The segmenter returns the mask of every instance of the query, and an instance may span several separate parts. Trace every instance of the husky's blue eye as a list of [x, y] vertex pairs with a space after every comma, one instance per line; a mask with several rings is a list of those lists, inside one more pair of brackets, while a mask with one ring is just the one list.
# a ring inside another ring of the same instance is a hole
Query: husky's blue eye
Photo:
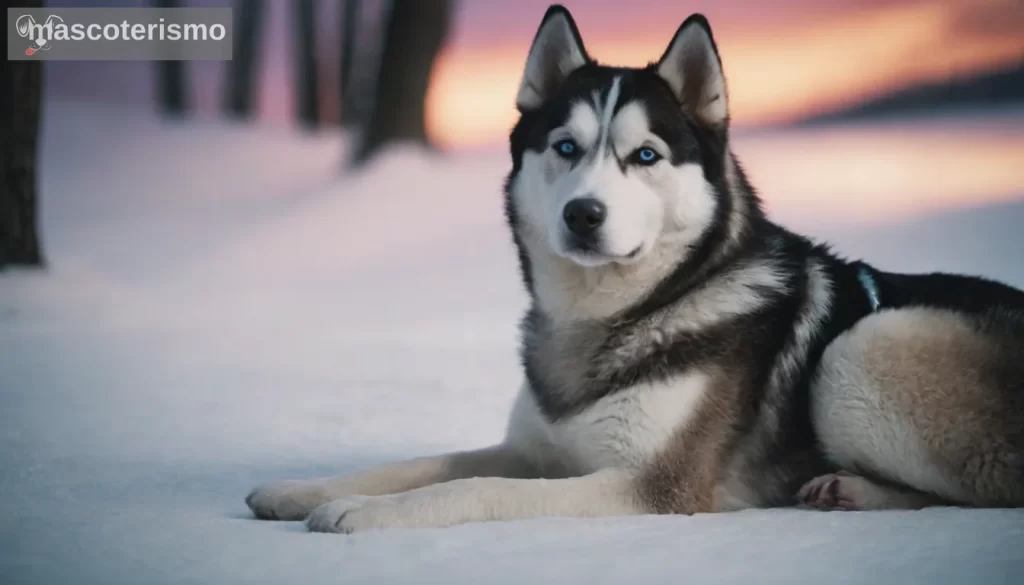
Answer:
[[565, 139], [555, 143], [553, 147], [559, 155], [565, 158], [573, 158], [577, 153], [577, 144], [571, 139]]
[[662, 158], [653, 149], [644, 147], [638, 150], [637, 153], [637, 158], [640, 163], [646, 165], [652, 165]]

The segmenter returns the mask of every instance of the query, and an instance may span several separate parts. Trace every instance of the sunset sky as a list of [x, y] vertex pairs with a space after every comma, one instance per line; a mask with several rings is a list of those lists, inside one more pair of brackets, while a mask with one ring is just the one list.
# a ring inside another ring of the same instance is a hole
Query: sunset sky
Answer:
[[[781, 121], [855, 101], [902, 86], [995, 67], [1024, 58], [1024, 0], [702, 0], [567, 0], [591, 55], [612, 65], [641, 65], [658, 57], [683, 19], [696, 10], [708, 15], [722, 54], [729, 83], [731, 110], [735, 124], [748, 125]], [[428, 126], [435, 139], [449, 147], [488, 144], [503, 140], [515, 119], [513, 100], [529, 43], [549, 2], [545, 0], [461, 0], [452, 38], [436, 69], [428, 106]]]
[[[677, 26], [692, 12], [702, 12], [710, 19], [724, 62], [734, 123], [743, 126], [783, 121], [857, 101], [899, 87], [997, 67], [1024, 59], [1024, 0], [565, 0], [580, 28], [590, 55], [613, 65], [642, 65], [661, 56]], [[453, 31], [436, 67], [428, 100], [428, 128], [435, 141], [446, 147], [470, 147], [502, 144], [515, 119], [514, 98], [529, 46], [549, 0], [458, 0]], [[119, 103], [153, 103], [152, 66], [139, 62], [52, 62], [48, 89], [54, 94]], [[267, 3], [270, 18], [264, 39], [258, 103], [259, 118], [277, 123], [294, 123], [292, 3], [280, 0]], [[194, 104], [199, 112], [218, 112], [225, 65], [215, 62], [189, 64]], [[336, 67], [340, 14], [338, 0], [318, 0], [318, 41], [323, 69], [333, 73]], [[383, 0], [363, 0], [362, 40], [377, 41]], [[149, 5], [145, 0], [79, 0], [48, 2], [57, 5]], [[190, 0], [196, 6], [231, 6], [231, 0]], [[334, 91], [333, 78], [325, 80], [324, 90]], [[334, 94], [324, 96], [329, 105], [336, 103]], [[370, 70], [376, 61], [371, 58], [365, 63]]]
[[[693, 12], [703, 12], [711, 22], [724, 61], [734, 126], [740, 128], [786, 121], [850, 104], [900, 88], [1024, 62], [1024, 0], [564, 0], [574, 15], [590, 54], [608, 64], [640, 66], [659, 57], [682, 21]], [[1019, 108], [916, 121], [912, 119], [755, 133], [739, 133], [733, 147], [770, 208], [818, 225], [825, 211], [840, 219], [894, 220], [936, 210], [1022, 200], [1021, 166], [1024, 162], [1024, 119]], [[545, 0], [459, 0], [451, 37], [435, 69], [428, 98], [427, 123], [431, 138], [447, 152], [485, 151], [506, 153], [508, 134], [516, 118], [514, 99], [530, 43], [549, 2]], [[154, 66], [149, 62], [47, 62], [46, 94], [49, 99], [93, 103], [153, 112], [155, 100]], [[276, 0], [265, 3], [269, 12], [262, 40], [255, 120], [259, 125], [295, 129], [294, 39], [291, 1]], [[318, 55], [322, 72], [321, 103], [327, 120], [336, 115], [340, 1], [318, 0]], [[221, 124], [225, 62], [188, 63], [189, 98], [197, 121]], [[359, 38], [369, 45], [379, 42], [383, 0], [362, 0], [365, 11]], [[486, 168], [494, 193], [507, 169], [507, 159], [494, 157], [495, 166]], [[63, 5], [99, 4], [148, 5], [148, 0], [66, 0]], [[89, 116], [87, 107], [80, 120], [68, 119], [58, 130], [72, 137]], [[233, 0], [189, 0], [191, 5], [226, 6]], [[373, 52], [361, 63], [363, 72], [375, 73]], [[336, 126], [325, 126], [321, 135], [329, 140], [337, 137]], [[181, 165], [171, 155], [168, 168], [178, 173]], [[282, 161], [269, 157], [254, 164], [279, 165]]]

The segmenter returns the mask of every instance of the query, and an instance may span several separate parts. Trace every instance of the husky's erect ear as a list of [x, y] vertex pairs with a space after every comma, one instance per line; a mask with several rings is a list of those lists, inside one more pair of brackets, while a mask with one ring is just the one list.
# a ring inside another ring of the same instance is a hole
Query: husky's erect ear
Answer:
[[666, 51], [656, 65], [657, 74], [668, 83], [686, 111], [709, 126], [724, 128], [728, 122], [727, 91], [721, 63], [710, 26], [702, 14], [693, 14], [682, 23]]
[[577, 28], [568, 10], [560, 5], [552, 5], [548, 9], [534, 38], [527, 59], [524, 73], [516, 99], [516, 105], [520, 112], [534, 110], [542, 105], [568, 76], [573, 71], [586, 64], [589, 60]]

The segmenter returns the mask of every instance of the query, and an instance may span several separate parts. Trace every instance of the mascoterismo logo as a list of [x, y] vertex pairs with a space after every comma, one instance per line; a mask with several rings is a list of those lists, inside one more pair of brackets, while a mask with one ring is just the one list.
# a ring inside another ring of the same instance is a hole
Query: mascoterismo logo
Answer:
[[[33, 16], [27, 14], [19, 17], [16, 22], [16, 26], [17, 32], [20, 37], [30, 39], [32, 42], [25, 52], [25, 54], [30, 56], [40, 50], [49, 50], [53, 45], [49, 44], [47, 36], [52, 37], [52, 33], [54, 25], [64, 23], [63, 19], [56, 15], [49, 15], [44, 24], [38, 24]], [[49, 31], [50, 35], [41, 34], [45, 31]]]

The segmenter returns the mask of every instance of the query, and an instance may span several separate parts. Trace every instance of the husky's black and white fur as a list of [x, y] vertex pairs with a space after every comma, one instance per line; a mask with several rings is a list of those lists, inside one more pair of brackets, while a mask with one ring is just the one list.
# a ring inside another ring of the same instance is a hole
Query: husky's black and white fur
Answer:
[[931, 505], [1024, 506], [1024, 292], [998, 283], [960, 275], [899, 275], [837, 258], [825, 248], [769, 222], [730, 148], [726, 84], [709, 24], [698, 14], [685, 21], [658, 62], [641, 69], [605, 67], [589, 58], [569, 11], [556, 5], [547, 12], [534, 40], [517, 98], [520, 119], [511, 135], [512, 170], [507, 181], [507, 214], [532, 302], [522, 326], [523, 386], [512, 411], [506, 439], [498, 446], [393, 464], [351, 476], [274, 483], [254, 490], [246, 501], [260, 519], [307, 519], [310, 530], [344, 532], [395, 527], [438, 527], [470, 522], [554, 516], [586, 517], [657, 513], [686, 514], [802, 504], [839, 509], [917, 508]]

